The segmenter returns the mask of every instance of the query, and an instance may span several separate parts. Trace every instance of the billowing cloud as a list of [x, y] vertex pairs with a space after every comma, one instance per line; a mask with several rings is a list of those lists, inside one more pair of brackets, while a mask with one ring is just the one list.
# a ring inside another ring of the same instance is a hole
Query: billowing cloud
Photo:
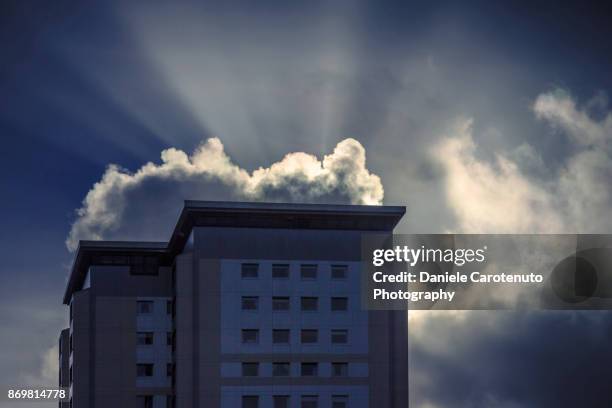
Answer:
[[[493, 407], [512, 408], [535, 407], [610, 406], [611, 400], [606, 391], [611, 365], [608, 343], [612, 318], [611, 311], [572, 312], [544, 311], [515, 312], [492, 311], [470, 311], [418, 312], [410, 311], [410, 391], [411, 407]], [[562, 232], [610, 233], [612, 229], [612, 201], [610, 185], [612, 178], [612, 113], [596, 114], [588, 110], [590, 106], [602, 107], [600, 99], [596, 104], [588, 102], [583, 109], [565, 92], [557, 90], [539, 95], [532, 107], [535, 115], [553, 129], [562, 142], [569, 142], [569, 155], [554, 155], [561, 163], [546, 163], [533, 145], [524, 143], [513, 150], [497, 151], [489, 160], [476, 141], [471, 120], [460, 121], [450, 136], [437, 143], [430, 152], [444, 172], [444, 190], [448, 205], [455, 215], [456, 224], [451, 228], [458, 232], [493, 233], [539, 233]], [[543, 168], [556, 169], [545, 178]]]
[[552, 179], [543, 179], [530, 175], [529, 166], [543, 167], [542, 159], [529, 144], [523, 144], [511, 152], [496, 152], [493, 162], [483, 159], [473, 138], [472, 122], [466, 119], [456, 126], [453, 136], [442, 139], [432, 151], [435, 159], [445, 170], [444, 187], [449, 206], [456, 215], [456, 231], [479, 233], [539, 233], [572, 232], [607, 233], [612, 229], [612, 220], [609, 216], [612, 205], [610, 182], [612, 178], [612, 160], [610, 148], [612, 137], [612, 114], [608, 113], [600, 120], [596, 120], [585, 110], [580, 110], [568, 94], [560, 90], [540, 95], [533, 105], [534, 113], [561, 133], [559, 137], [568, 136], [572, 149], [571, 154], [564, 159]]
[[365, 204], [374, 205], [382, 203], [384, 192], [380, 178], [366, 169], [366, 151], [356, 139], [346, 139], [337, 144], [333, 152], [320, 160], [313, 155], [301, 152], [289, 153], [281, 160], [268, 167], [262, 167], [250, 173], [233, 162], [226, 153], [220, 139], [212, 138], [203, 143], [190, 155], [181, 150], [170, 148], [162, 151], [160, 164], [149, 162], [133, 173], [116, 165], [110, 165], [102, 177], [86, 195], [66, 242], [69, 249], [74, 250], [80, 239], [167, 239], [183, 200], [189, 199], [271, 201]]

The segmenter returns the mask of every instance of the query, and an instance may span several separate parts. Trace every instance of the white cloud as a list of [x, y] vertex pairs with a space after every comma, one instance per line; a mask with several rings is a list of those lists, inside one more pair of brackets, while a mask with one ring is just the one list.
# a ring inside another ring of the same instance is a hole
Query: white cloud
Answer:
[[310, 154], [298, 152], [288, 154], [281, 160], [265, 168], [260, 168], [250, 173], [233, 162], [225, 152], [221, 141], [215, 137], [204, 142], [190, 155], [181, 150], [170, 148], [161, 152], [161, 164], [149, 162], [133, 173], [116, 165], [110, 165], [102, 177], [90, 190], [83, 201], [66, 242], [69, 249], [74, 250], [80, 239], [167, 239], [183, 200], [190, 199], [313, 202], [336, 202], [374, 205], [382, 203], [384, 192], [380, 178], [366, 169], [366, 151], [359, 142], [349, 138], [338, 143], [333, 152], [321, 160]]
[[[539, 95], [533, 106], [536, 116], [544, 120], [569, 137], [573, 150], [563, 161], [557, 174], [550, 180], [541, 180], [528, 175], [526, 163], [516, 155], [517, 151], [496, 154], [493, 162], [480, 158], [473, 137], [472, 122], [468, 120], [461, 122], [455, 127], [453, 135], [442, 140], [432, 151], [436, 160], [445, 170], [444, 187], [449, 206], [456, 215], [456, 229], [460, 232], [483, 233], [544, 233], [567, 232], [609, 233], [612, 229], [612, 222], [609, 216], [612, 206], [610, 183], [612, 179], [612, 160], [610, 152], [610, 142], [612, 138], [612, 114], [608, 113], [602, 120], [593, 119], [587, 111], [578, 109], [575, 102], [564, 92], [557, 91]], [[540, 157], [529, 144], [522, 144], [518, 150], [528, 153], [539, 167]]]

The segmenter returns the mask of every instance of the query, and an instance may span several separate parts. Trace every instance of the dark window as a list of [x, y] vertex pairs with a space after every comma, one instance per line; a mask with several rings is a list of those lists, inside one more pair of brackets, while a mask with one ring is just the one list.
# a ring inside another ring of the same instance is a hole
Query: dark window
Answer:
[[259, 363], [247, 362], [249, 363], [242, 363], [242, 376], [258, 376], [259, 367]]
[[154, 336], [153, 332], [138, 332], [137, 335], [137, 344], [140, 345], [152, 345], [154, 340]]
[[342, 329], [335, 329], [331, 331], [331, 340], [332, 344], [346, 344], [348, 341], [348, 330]]
[[341, 280], [346, 279], [347, 275], [347, 269], [348, 269], [346, 265], [332, 265], [331, 268], [331, 278], [334, 280]]
[[241, 335], [243, 345], [244, 344], [254, 344], [258, 343], [259, 339], [259, 330], [255, 329], [243, 329]]
[[174, 343], [173, 336], [174, 336], [173, 332], [167, 332], [166, 340], [166, 344], [170, 346], [172, 346]]
[[175, 303], [171, 300], [167, 300], [166, 307], [167, 310], [166, 311], [168, 315], [173, 315], [173, 303]]
[[317, 277], [317, 265], [315, 264], [303, 264], [300, 269], [301, 277], [301, 279], [305, 279], [309, 280], [318, 278]]
[[289, 376], [290, 374], [290, 363], [288, 362], [276, 362], [274, 363], [273, 364], [273, 376]]
[[148, 377], [153, 376], [153, 364], [137, 364], [137, 376], [140, 377]]
[[140, 314], [149, 314], [153, 312], [153, 301], [137, 301], [137, 313]]
[[314, 362], [308, 362], [306, 363], [301, 363], [301, 376], [317, 376], [318, 374], [318, 363]]
[[176, 404], [175, 403], [175, 396], [171, 395], [168, 395], [166, 398], [166, 407], [169, 408], [175, 408]]
[[290, 403], [289, 405], [290, 400], [288, 395], [274, 395], [273, 398], [273, 408], [290, 408]]
[[316, 311], [318, 308], [318, 298], [316, 297], [302, 297], [301, 300], [301, 310], [304, 311]]
[[242, 299], [242, 310], [257, 310], [258, 308], [258, 297], [254, 296], [243, 296]]
[[153, 408], [153, 397], [149, 395], [150, 396], [137, 396], [137, 407], [140, 408]]
[[318, 330], [314, 329], [304, 329], [302, 330], [301, 331], [301, 343], [317, 343], [318, 341]]
[[241, 264], [241, 276], [243, 279], [246, 278], [257, 278], [258, 276], [258, 267], [259, 265], [255, 263], [245, 263]]
[[332, 395], [332, 408], [347, 408], [348, 406], [348, 396], [346, 395]]
[[331, 310], [334, 311], [347, 311], [348, 307], [348, 298], [346, 297], [332, 297], [331, 300]]
[[290, 298], [288, 297], [273, 297], [272, 300], [272, 309], [275, 311], [288, 311], [290, 308]]
[[318, 397], [315, 395], [302, 395], [301, 398], [301, 403], [300, 408], [318, 408]]
[[290, 330], [286, 329], [274, 329], [272, 335], [274, 344], [288, 344], [290, 341]]
[[344, 362], [336, 362], [332, 363], [332, 376], [337, 377], [344, 377], [348, 376], [348, 363]]
[[289, 265], [287, 264], [273, 264], [272, 267], [272, 277], [275, 279], [285, 279], [289, 278]]
[[173, 364], [169, 363], [167, 365], [167, 374], [166, 372], [167, 377], [172, 377], [173, 375], [174, 370], [173, 369]]
[[258, 408], [259, 398], [258, 396], [242, 396], [242, 408]]

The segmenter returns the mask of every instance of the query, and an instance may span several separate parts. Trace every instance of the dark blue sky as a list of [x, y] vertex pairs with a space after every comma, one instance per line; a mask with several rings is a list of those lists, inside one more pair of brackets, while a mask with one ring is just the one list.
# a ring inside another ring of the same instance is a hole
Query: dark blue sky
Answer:
[[[571, 137], [560, 137], [549, 122], [536, 119], [532, 107], [539, 95], [562, 89], [593, 121], [604, 121], [609, 110], [607, 98], [612, 90], [612, 6], [602, 3], [502, 2], [305, 2], [295, 5], [284, 2], [212, 4], [145, 2], [99, 2], [96, 6], [72, 1], [41, 2], [5, 1], [0, 7], [0, 133], [3, 143], [0, 177], [5, 199], [0, 201], [2, 264], [0, 268], [0, 322], [13, 330], [1, 340], [0, 366], [10, 367], [22, 377], [39, 375], [42, 352], [53, 346], [65, 312], [60, 304], [66, 275], [73, 257], [64, 244], [84, 198], [112, 162], [134, 172], [149, 160], [158, 163], [161, 150], [172, 147], [191, 153], [207, 137], [218, 136], [234, 163], [248, 171], [269, 166], [290, 152], [303, 151], [321, 157], [347, 136], [357, 139], [367, 151], [367, 169], [381, 177], [386, 201], [409, 206], [404, 232], [435, 232], [464, 227], [443, 183], [443, 169], [425, 157], [458, 118], [471, 118], [477, 158], [489, 163], [500, 153], [513, 159], [532, 183], [545, 191], [557, 182], [568, 195], [561, 173], [572, 165], [576, 147]], [[525, 145], [537, 153], [537, 160], [524, 163]], [[558, 218], [572, 225], [571, 213], [559, 210]], [[192, 199], [212, 197], [205, 191], [194, 191]], [[172, 221], [169, 217], [160, 227], [163, 232]]]

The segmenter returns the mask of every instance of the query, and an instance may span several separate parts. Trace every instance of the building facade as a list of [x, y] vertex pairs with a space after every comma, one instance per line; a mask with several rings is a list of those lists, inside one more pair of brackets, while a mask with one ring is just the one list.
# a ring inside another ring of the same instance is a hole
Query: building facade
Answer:
[[368, 311], [361, 308], [361, 240], [364, 233], [390, 233], [406, 211], [403, 207], [209, 202], [187, 201], [168, 243], [81, 241], [63, 300], [69, 306], [70, 326], [60, 335], [60, 384], [69, 388], [71, 401], [60, 406], [83, 408], [117, 407], [322, 408], [403, 408], [408, 406], [407, 315], [400, 311]]

